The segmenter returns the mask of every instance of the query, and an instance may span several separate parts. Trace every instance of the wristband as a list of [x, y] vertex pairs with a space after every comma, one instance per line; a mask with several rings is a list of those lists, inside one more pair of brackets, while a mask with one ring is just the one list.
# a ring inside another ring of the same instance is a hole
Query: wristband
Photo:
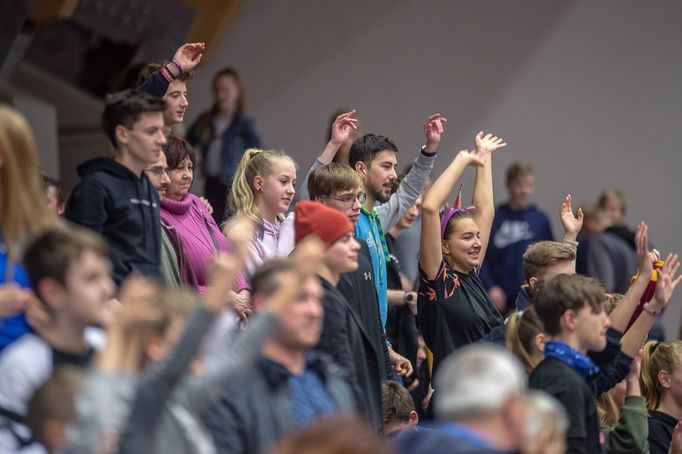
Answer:
[[159, 72], [164, 79], [170, 84], [175, 78], [165, 66], [164, 66], [160, 68]]
[[175, 65], [179, 72], [179, 74], [181, 74], [183, 73], [183, 69], [179, 62], [174, 58], [171, 61], [171, 63]]
[[433, 157], [437, 155], [438, 151], [439, 150], [433, 151], [435, 152], [430, 153], [426, 151], [426, 145], [425, 145], [421, 147], [421, 152], [424, 156], [429, 157]]
[[650, 302], [648, 302], [643, 305], [643, 310], [653, 316], [655, 316], [659, 315], [662, 311], [662, 309], [653, 307]]

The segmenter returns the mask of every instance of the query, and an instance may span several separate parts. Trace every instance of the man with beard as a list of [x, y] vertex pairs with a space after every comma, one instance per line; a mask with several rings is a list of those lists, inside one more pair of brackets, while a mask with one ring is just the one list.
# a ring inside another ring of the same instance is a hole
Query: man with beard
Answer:
[[389, 300], [396, 300], [394, 304], [401, 304], [405, 294], [401, 290], [395, 293], [387, 291], [387, 274], [386, 265], [390, 258], [383, 232], [390, 230], [405, 214], [415, 202], [423, 190], [433, 166], [443, 131], [443, 123], [448, 121], [438, 113], [428, 117], [424, 130], [427, 141], [421, 150], [412, 168], [393, 195], [392, 194], [397, 178], [396, 170], [398, 149], [394, 142], [383, 136], [372, 134], [366, 134], [354, 142], [349, 153], [349, 163], [362, 177], [366, 198], [355, 228], [356, 236], [367, 242], [372, 260], [382, 325], [385, 329]]

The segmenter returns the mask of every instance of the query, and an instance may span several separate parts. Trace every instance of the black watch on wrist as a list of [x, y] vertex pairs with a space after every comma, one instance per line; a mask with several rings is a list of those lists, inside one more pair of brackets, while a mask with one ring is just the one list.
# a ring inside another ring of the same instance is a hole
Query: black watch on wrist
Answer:
[[415, 302], [416, 300], [416, 296], [414, 292], [406, 292], [404, 298], [404, 303], [407, 304], [411, 304]]

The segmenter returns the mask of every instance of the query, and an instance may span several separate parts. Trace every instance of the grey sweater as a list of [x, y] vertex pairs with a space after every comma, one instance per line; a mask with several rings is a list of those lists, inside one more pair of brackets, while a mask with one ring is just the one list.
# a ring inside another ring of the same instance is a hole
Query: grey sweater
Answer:
[[[376, 206], [382, 226], [383, 231], [386, 232], [392, 228], [402, 217], [405, 213], [415, 202], [423, 190], [435, 163], [436, 155], [428, 156], [420, 151], [414, 162], [414, 164], [399, 186], [397, 192], [390, 197], [388, 202]], [[323, 165], [317, 158], [310, 168], [306, 176], [296, 192], [296, 200], [305, 200], [309, 199], [309, 195], [307, 186], [309, 175], [318, 168]]]
[[120, 453], [215, 453], [212, 440], [199, 421], [196, 415], [219, 397], [225, 385], [240, 377], [258, 355], [262, 344], [274, 330], [277, 322], [274, 316], [268, 314], [256, 317], [246, 332], [238, 336], [232, 345], [223, 349], [207, 362], [205, 374], [197, 377], [186, 375], [187, 368], [200, 346], [203, 338], [213, 319], [213, 314], [198, 307], [174, 350], [162, 361], [141, 377], [126, 428], [122, 435], [119, 446]]

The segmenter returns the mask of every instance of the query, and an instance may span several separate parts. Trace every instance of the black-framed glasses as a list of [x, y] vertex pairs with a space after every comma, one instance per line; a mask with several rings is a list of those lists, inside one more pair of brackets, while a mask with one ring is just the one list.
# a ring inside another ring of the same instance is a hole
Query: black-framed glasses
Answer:
[[362, 205], [366, 200], [368, 196], [364, 192], [357, 195], [352, 194], [348, 194], [338, 197], [327, 197], [337, 201], [341, 203], [347, 207], [352, 207], [356, 200]]

